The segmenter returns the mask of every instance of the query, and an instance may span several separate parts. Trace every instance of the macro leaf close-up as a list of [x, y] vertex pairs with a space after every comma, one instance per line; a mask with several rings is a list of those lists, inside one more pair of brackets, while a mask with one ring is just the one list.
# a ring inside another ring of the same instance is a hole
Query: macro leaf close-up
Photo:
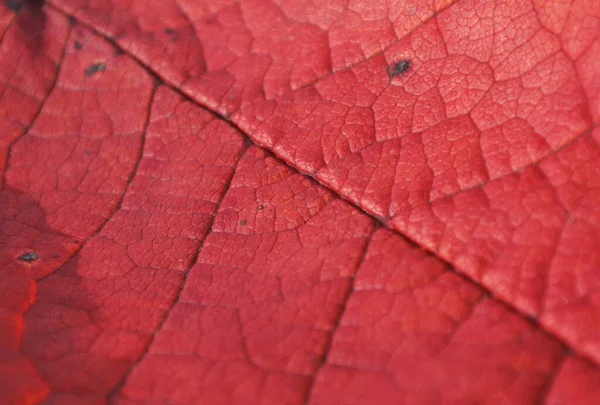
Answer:
[[600, 405], [600, 128], [600, 0], [0, 0], [0, 405]]

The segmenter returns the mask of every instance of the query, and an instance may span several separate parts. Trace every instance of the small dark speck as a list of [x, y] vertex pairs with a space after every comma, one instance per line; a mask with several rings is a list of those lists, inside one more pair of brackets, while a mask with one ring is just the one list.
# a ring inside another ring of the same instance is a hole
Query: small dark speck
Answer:
[[247, 220], [242, 220], [238, 223], [242, 226], [243, 226], [247, 224]]
[[96, 63], [89, 66], [88, 67], [85, 72], [86, 76], [90, 76], [93, 75], [98, 72], [102, 72], [106, 70], [106, 64], [104, 63]]
[[264, 205], [259, 205], [257, 208], [257, 210], [261, 211], [262, 210], [265, 208]]
[[394, 64], [389, 66], [388, 69], [388, 73], [390, 78], [404, 74], [410, 67], [410, 61], [406, 59], [401, 59], [403, 60], [400, 60]]
[[39, 255], [37, 253], [33, 252], [29, 252], [23, 254], [18, 257], [19, 260], [27, 262], [31, 262], [36, 260], [39, 259]]
[[176, 42], [178, 39], [177, 31], [171, 28], [167, 28], [163, 31], [172, 38], [171, 39], [172, 42]]
[[60, 256], [61, 255], [57, 253], [53, 253], [55, 254], [52, 254], [52, 258], [59, 258]]
[[79, 244], [81, 242], [77, 239], [73, 239], [72, 242], [76, 244]]
[[83, 46], [80, 41], [75, 41], [74, 46], [74, 47], [76, 50], [80, 50], [84, 47]]
[[16, 13], [17, 13], [22, 10], [23, 5], [23, 1], [11, 0], [7, 0], [9, 1], [5, 1], [5, 4], [8, 9]]

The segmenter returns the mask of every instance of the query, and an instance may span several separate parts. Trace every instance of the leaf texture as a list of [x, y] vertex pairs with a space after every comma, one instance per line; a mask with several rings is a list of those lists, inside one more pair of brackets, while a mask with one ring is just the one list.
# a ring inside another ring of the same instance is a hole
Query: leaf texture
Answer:
[[332, 0], [142, 1], [49, 0], [45, 3], [7, 0], [0, 7], [0, 281], [0, 404], [171, 404], [596, 404], [600, 399], [600, 303], [600, 208], [600, 134], [596, 126], [600, 116], [600, 4], [590, 0], [382, 1]]

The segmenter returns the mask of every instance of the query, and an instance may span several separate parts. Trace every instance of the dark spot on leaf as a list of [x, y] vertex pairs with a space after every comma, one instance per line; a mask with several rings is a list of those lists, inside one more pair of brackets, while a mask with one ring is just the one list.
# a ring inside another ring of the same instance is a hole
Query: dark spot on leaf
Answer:
[[409, 60], [405, 59], [401, 59], [403, 60], [400, 60], [394, 64], [389, 66], [388, 69], [388, 73], [390, 78], [404, 74], [409, 69], [411, 64]]
[[76, 244], [79, 244], [79, 240], [77, 239], [73, 239], [72, 242]]
[[18, 14], [17, 24], [20, 29], [26, 36], [26, 46], [31, 49], [37, 49], [42, 43], [41, 39], [45, 30], [46, 20], [46, 16], [42, 9], [44, 4], [44, 0], [4, 0], [3, 2], [7, 8]]
[[81, 50], [83, 46], [80, 41], [75, 41], [74, 46], [75, 49], [77, 50]]
[[247, 220], [242, 220], [238, 223], [242, 226], [243, 226], [247, 224]]
[[39, 259], [39, 255], [37, 253], [33, 252], [28, 252], [19, 256], [18, 259], [25, 262], [31, 262], [36, 260]]
[[60, 256], [60, 254], [56, 253], [55, 252], [52, 256], [52, 258], [59, 258]]
[[170, 36], [172, 42], [176, 42], [178, 39], [177, 31], [171, 28], [167, 28], [164, 30], [165, 34], [166, 34]]
[[18, 14], [23, 8], [26, 5], [34, 9], [39, 9], [43, 6], [44, 0], [5, 0], [4, 3], [8, 9]]
[[85, 72], [86, 76], [91, 76], [95, 74], [95, 73], [102, 72], [106, 70], [106, 64], [104, 63], [96, 63], [89, 66], [88, 67]]
[[5, 1], [5, 4], [8, 9], [16, 13], [17, 13], [22, 9], [23, 5], [23, 1], [12, 0], [9, 0]]
[[259, 205], [257, 208], [257, 210], [261, 211], [262, 210], [265, 208], [264, 205]]

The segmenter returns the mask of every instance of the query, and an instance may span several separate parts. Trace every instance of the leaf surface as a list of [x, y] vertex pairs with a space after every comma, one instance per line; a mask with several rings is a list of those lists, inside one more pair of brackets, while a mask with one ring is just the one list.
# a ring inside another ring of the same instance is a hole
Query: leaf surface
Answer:
[[0, 165], [3, 171], [0, 199], [0, 393], [0, 404], [424, 404], [596, 404], [600, 398], [599, 271], [600, 216], [599, 105], [600, 6], [594, 1], [486, 0], [377, 2], [277, 0], [207, 1], [170, 0], [165, 2], [54, 0], [46, 2], [5, 1], [0, 9]]

